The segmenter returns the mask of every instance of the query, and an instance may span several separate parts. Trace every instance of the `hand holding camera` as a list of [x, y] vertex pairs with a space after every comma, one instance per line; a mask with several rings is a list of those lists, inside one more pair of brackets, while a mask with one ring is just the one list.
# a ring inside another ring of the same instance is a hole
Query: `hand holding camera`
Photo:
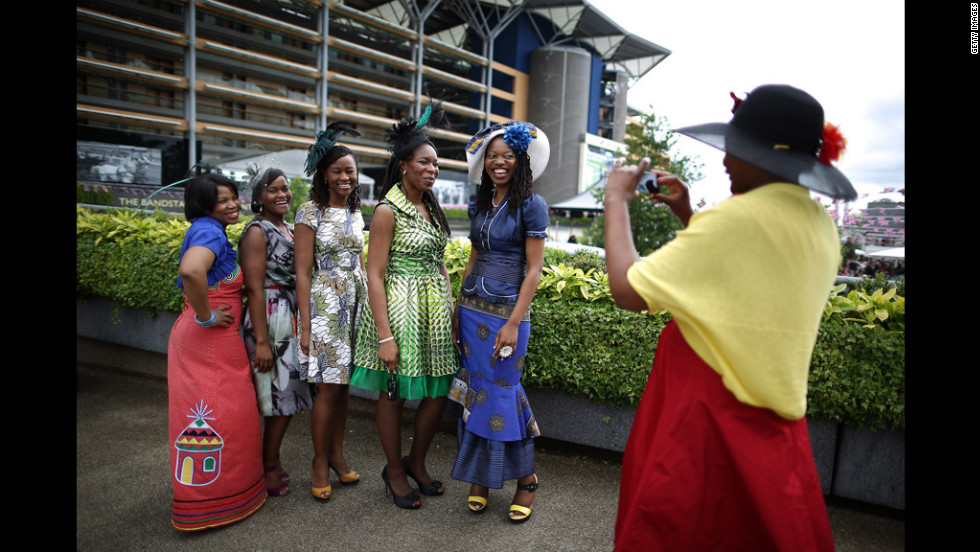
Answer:
[[654, 172], [646, 172], [641, 177], [639, 185], [641, 190], [646, 190], [647, 193], [652, 194], [660, 193], [661, 192], [659, 184], [659, 175]]

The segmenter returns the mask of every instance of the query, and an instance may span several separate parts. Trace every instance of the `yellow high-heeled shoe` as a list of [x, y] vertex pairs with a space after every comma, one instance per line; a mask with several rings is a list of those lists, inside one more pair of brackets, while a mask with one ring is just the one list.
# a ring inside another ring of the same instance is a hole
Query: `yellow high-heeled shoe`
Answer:
[[512, 503], [509, 509], [508, 518], [512, 523], [525, 523], [531, 516], [534, 499], [534, 494], [539, 485], [537, 477], [535, 473], [535, 478], [533, 483], [525, 484], [518, 483], [517, 489], [527, 491], [533, 494], [531, 504], [527, 507], [522, 506]]
[[[480, 514], [484, 512], [488, 502], [488, 498], [477, 495], [470, 495], [467, 500], [468, 500], [468, 507], [470, 511], [474, 514]], [[479, 504], [479, 507], [475, 507], [474, 503]]]
[[329, 500], [332, 494], [332, 487], [329, 483], [329, 477], [328, 479], [328, 483], [326, 486], [318, 488], [313, 486], [311, 491], [313, 496], [318, 500], [323, 501]]
[[324, 502], [329, 500], [332, 494], [332, 486], [328, 484], [327, 486], [320, 488], [312, 487], [311, 490], [313, 496], [317, 499]]
[[357, 485], [360, 481], [360, 477], [358, 473], [351, 469], [345, 474], [341, 474], [337, 468], [332, 463], [328, 461], [328, 465], [335, 473], [343, 486], [352, 486]]

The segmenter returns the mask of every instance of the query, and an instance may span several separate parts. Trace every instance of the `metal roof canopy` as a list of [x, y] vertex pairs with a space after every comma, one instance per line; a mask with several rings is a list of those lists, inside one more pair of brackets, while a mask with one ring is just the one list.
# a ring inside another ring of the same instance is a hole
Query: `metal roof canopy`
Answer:
[[630, 33], [585, 0], [391, 0], [384, 1], [365, 0], [346, 0], [345, 5], [408, 28], [414, 28], [407, 6], [411, 6], [414, 11], [424, 10], [435, 4], [425, 23], [425, 33], [463, 47], [464, 39], [458, 28], [484, 25], [489, 21], [505, 19], [519, 8], [552, 23], [552, 29], [540, 29], [533, 18], [532, 22], [543, 45], [570, 45], [579, 46], [595, 53], [603, 59], [607, 70], [622, 71], [628, 75], [631, 85], [668, 56], [671, 51], [645, 39]]

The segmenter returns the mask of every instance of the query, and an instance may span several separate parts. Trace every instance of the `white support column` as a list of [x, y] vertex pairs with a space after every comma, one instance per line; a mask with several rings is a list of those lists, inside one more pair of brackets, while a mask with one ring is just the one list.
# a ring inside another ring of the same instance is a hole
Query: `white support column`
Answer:
[[185, 31], [188, 37], [188, 45], [185, 53], [184, 68], [188, 83], [188, 89], [185, 95], [184, 114], [188, 124], [187, 138], [189, 143], [188, 152], [188, 170], [192, 169], [197, 162], [196, 131], [196, 15], [194, 2], [187, 2], [185, 14]]
[[330, 0], [327, 0], [321, 9], [320, 30], [323, 40], [320, 53], [321, 79], [318, 88], [318, 102], [320, 106], [320, 112], [318, 120], [317, 129], [322, 130], [326, 128], [327, 124], [328, 94], [328, 80], [329, 54], [328, 50], [329, 28], [329, 4]]

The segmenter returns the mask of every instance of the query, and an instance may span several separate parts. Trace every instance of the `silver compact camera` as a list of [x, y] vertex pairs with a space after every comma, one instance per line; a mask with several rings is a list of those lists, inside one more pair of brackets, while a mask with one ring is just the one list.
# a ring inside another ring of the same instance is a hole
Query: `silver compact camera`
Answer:
[[654, 194], [659, 192], [658, 175], [652, 172], [647, 172], [640, 178], [640, 185], [641, 189], [645, 189], [649, 194]]

